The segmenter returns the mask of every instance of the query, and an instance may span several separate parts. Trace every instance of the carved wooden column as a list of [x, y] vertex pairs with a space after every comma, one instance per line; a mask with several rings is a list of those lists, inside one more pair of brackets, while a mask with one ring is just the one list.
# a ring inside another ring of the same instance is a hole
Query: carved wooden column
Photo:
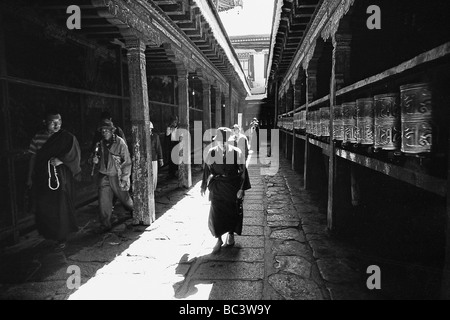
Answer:
[[[299, 89], [297, 85], [298, 70], [297, 69], [296, 76], [292, 78], [293, 94], [293, 110], [294, 110], [300, 106], [299, 97]], [[291, 163], [291, 167], [295, 172], [295, 163], [296, 159], [295, 155], [296, 151], [296, 141], [295, 128], [295, 124], [294, 122], [293, 129], [293, 135], [292, 148]]]
[[280, 102], [279, 91], [278, 93], [279, 85], [278, 81], [279, 80], [275, 81], [275, 91], [274, 89], [275, 94], [274, 103], [275, 103], [274, 122], [273, 128], [277, 130], [278, 120]]
[[203, 132], [211, 128], [211, 87], [209, 83], [207, 82], [203, 82]]
[[133, 153], [132, 161], [133, 165], [132, 169], [133, 197], [134, 202], [133, 219], [133, 224], [139, 224], [150, 225], [155, 219], [155, 212], [154, 191], [152, 181], [152, 162], [149, 123], [149, 107], [147, 85], [145, 52], [146, 46], [142, 40], [134, 38], [126, 40], [129, 75], [131, 110], [132, 139]]
[[355, 206], [359, 200], [359, 190], [353, 164], [351, 166], [349, 171], [336, 156], [336, 148], [334, 142], [334, 134], [332, 126], [334, 119], [334, 107], [336, 104], [336, 91], [348, 84], [350, 69], [350, 47], [351, 35], [346, 35], [332, 34], [333, 47], [332, 60], [332, 68], [330, 88], [330, 144], [329, 149], [330, 155], [329, 159], [328, 192], [327, 225], [331, 231], [336, 231], [339, 225], [338, 219], [340, 215], [339, 212], [345, 212], [346, 205], [344, 204], [345, 195], [343, 186], [346, 180], [344, 174], [350, 174], [352, 202]]
[[[446, 220], [445, 233], [446, 237], [445, 250], [445, 258], [442, 278], [441, 291], [441, 300], [450, 300], [450, 156], [447, 162], [447, 190], [446, 213]], [[448, 145], [448, 150], [450, 153], [450, 138], [449, 136], [447, 147]]]
[[[304, 164], [304, 180], [303, 189], [306, 189], [305, 190], [310, 188], [310, 182], [312, 174], [311, 169], [310, 159], [311, 155], [311, 149], [309, 141], [309, 137], [307, 133], [306, 132], [305, 139]], [[306, 98], [306, 112], [308, 116], [309, 111], [310, 93], [310, 91], [309, 86], [310, 88], [309, 74], [307, 70], [305, 68], [306, 84], [305, 94]]]
[[[179, 115], [179, 127], [184, 130], [188, 133], [190, 132], [189, 123], [189, 98], [188, 71], [183, 69], [178, 69], [178, 75]], [[187, 188], [191, 187], [192, 183], [191, 165], [190, 161], [187, 163], [183, 162], [179, 164], [179, 182], [180, 186]], [[189, 140], [189, 143], [183, 143], [183, 156], [191, 158], [191, 144]]]
[[215, 128], [219, 128], [221, 126], [222, 122], [222, 94], [221, 87], [222, 86], [218, 85], [214, 88], [216, 89], [216, 98], [215, 111], [216, 115], [215, 124]]
[[232, 85], [231, 80], [228, 85], [228, 96], [226, 99], [226, 103], [225, 122], [225, 126], [227, 127], [231, 127], [232, 123], [231, 124], [232, 118], [231, 119], [232, 115]]
[[[15, 163], [14, 159], [11, 155], [6, 157], [7, 166], [2, 169], [7, 171], [8, 180], [1, 182], [10, 185], [10, 191], [3, 195], [5, 198], [9, 196], [8, 201], [11, 203], [10, 210], [6, 209], [6, 212], [9, 212], [11, 220], [12, 234], [14, 243], [18, 243], [20, 234], [18, 226], [17, 197], [15, 190], [12, 186], [16, 186]], [[11, 135], [13, 131], [11, 127], [11, 121], [9, 97], [9, 86], [7, 80], [0, 80], [0, 124], [2, 128], [5, 139], [4, 139], [2, 152], [6, 151], [7, 155], [12, 148]], [[7, 76], [7, 72], [6, 49], [7, 51], [4, 27], [4, 22], [2, 16], [2, 12], [0, 12], [0, 76], [5, 77]], [[6, 219], [10, 218], [5, 216]]]

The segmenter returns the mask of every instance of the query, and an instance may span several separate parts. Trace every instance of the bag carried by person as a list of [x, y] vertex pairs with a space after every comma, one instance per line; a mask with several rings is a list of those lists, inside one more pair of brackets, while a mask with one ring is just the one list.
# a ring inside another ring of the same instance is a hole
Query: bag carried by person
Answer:
[[236, 202], [237, 209], [238, 215], [242, 215], [243, 213], [243, 199], [237, 199]]

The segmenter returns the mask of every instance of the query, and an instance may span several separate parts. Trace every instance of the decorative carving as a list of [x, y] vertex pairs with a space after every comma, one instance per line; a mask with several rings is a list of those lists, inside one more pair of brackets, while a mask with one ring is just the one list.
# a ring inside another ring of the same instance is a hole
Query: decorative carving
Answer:
[[333, 112], [334, 112], [333, 127], [333, 139], [337, 141], [342, 141], [344, 138], [344, 128], [342, 111], [342, 107], [341, 105], [337, 105], [336, 107], [335, 105]]
[[337, 7], [332, 16], [324, 27], [321, 34], [321, 35], [325, 42], [328, 38], [333, 37], [333, 42], [335, 41], [334, 36], [338, 30], [340, 21], [343, 17], [347, 13], [354, 2], [354, 0], [342, 0]]
[[357, 131], [356, 116], [356, 103], [354, 102], [348, 102], [342, 104], [343, 123], [344, 129], [344, 135], [343, 142], [351, 143], [355, 143], [357, 142], [356, 135]]
[[431, 152], [432, 142], [432, 94], [428, 84], [426, 83], [417, 83], [415, 84], [405, 85], [400, 87], [401, 95], [401, 119], [402, 141], [401, 151], [406, 153], [415, 154], [426, 153]]
[[[116, 19], [120, 20], [123, 24], [127, 25], [139, 33], [139, 37], [146, 40], [148, 42], [160, 46], [162, 42], [159, 32], [151, 27], [151, 19], [143, 12], [138, 16], [132, 11], [124, 5], [121, 1], [115, 0], [92, 0], [93, 4], [98, 7], [106, 7], [109, 14]], [[117, 24], [117, 22], [112, 22], [113, 24]], [[131, 5], [132, 3], [127, 4]], [[125, 33], [128, 31], [124, 31]]]
[[307, 54], [305, 58], [304, 57], [303, 66], [304, 70], [308, 70], [309, 64], [311, 60], [314, 55], [314, 53], [316, 45], [317, 42], [315, 40], [311, 45]]
[[360, 99], [356, 100], [357, 134], [357, 143], [364, 145], [372, 145], [374, 142], [374, 129], [373, 125], [374, 121], [374, 117], [373, 98], [367, 98], [365, 99]]
[[328, 107], [324, 107], [320, 108], [320, 136], [327, 137], [331, 136], [330, 135], [329, 124], [330, 126], [330, 108]]
[[400, 109], [399, 94], [395, 93], [387, 93], [389, 94], [378, 95], [374, 96], [374, 103], [375, 117], [374, 121], [375, 131], [374, 147], [383, 149], [384, 150], [399, 150], [401, 140], [400, 135]]
[[171, 40], [171, 42], [176, 44], [179, 47], [181, 47], [181, 42], [180, 42], [170, 33], [162, 26], [157, 22], [154, 20], [153, 19], [152, 23], [156, 28], [170, 40]]

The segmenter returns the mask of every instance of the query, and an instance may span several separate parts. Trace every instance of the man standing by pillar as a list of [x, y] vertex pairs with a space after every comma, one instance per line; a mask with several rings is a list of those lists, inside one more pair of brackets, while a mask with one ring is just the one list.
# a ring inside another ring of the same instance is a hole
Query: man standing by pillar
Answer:
[[111, 120], [105, 119], [100, 124], [98, 129], [102, 134], [103, 139], [100, 142], [99, 155], [95, 154], [92, 160], [94, 164], [100, 164], [98, 180], [98, 191], [100, 211], [100, 218], [101, 226], [99, 232], [108, 231], [111, 227], [111, 217], [113, 208], [112, 205], [113, 195], [119, 199], [126, 209], [133, 211], [133, 201], [129, 193], [131, 169], [131, 158], [125, 141], [114, 133], [116, 129]]
[[153, 183], [153, 187], [155, 191], [157, 186], [158, 172], [158, 165], [162, 167], [164, 165], [162, 147], [160, 141], [159, 135], [158, 134], [153, 132], [154, 127], [152, 122], [150, 122], [150, 129], [152, 157], [152, 163]]
[[[175, 146], [179, 143], [179, 139], [177, 134], [178, 126], [178, 117], [174, 115], [171, 119], [169, 124], [166, 130], [166, 136], [169, 140], [169, 151], [170, 149], [169, 156]], [[177, 176], [178, 164], [174, 163], [172, 157], [170, 156], [169, 159], [169, 178], [173, 178]]]

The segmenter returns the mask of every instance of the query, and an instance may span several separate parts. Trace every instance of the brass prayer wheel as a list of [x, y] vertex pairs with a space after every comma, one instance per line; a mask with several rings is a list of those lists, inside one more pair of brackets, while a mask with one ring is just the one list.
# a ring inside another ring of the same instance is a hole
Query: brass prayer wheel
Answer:
[[343, 123], [344, 129], [344, 135], [343, 142], [346, 143], [355, 143], [357, 142], [356, 135], [357, 128], [356, 115], [356, 102], [347, 102], [342, 104]]
[[309, 110], [306, 114], [306, 132], [307, 134], [311, 134], [311, 113]]
[[315, 136], [319, 135], [318, 134], [318, 117], [317, 111], [312, 111], [312, 118], [313, 120], [312, 125], [312, 134]]
[[374, 144], [374, 107], [373, 109], [374, 102], [373, 98], [365, 98], [361, 99], [357, 99], [356, 102], [357, 124], [357, 143], [364, 145], [370, 145]]
[[321, 125], [320, 114], [320, 110], [316, 110], [315, 112], [316, 122], [316, 136], [320, 136], [321, 134]]
[[300, 128], [301, 130], [305, 130], [306, 128], [306, 112], [307, 111], [304, 110], [300, 111]]
[[398, 150], [400, 147], [400, 108], [399, 93], [388, 93], [374, 96], [374, 108], [375, 112], [374, 127], [375, 125], [374, 132], [375, 132], [374, 143], [375, 148], [386, 150]]
[[333, 136], [334, 140], [341, 141], [344, 139], [344, 127], [343, 122], [342, 107], [341, 105], [337, 105], [336, 107], [335, 105], [333, 112], [334, 116], [333, 123]]
[[418, 154], [431, 152], [432, 142], [432, 93], [428, 83], [416, 83], [412, 84], [404, 85], [400, 87], [401, 101], [401, 136], [402, 140], [401, 147], [401, 151], [410, 154]]
[[330, 123], [330, 112], [329, 107], [324, 107], [320, 108], [320, 121], [321, 129], [320, 136], [327, 137], [331, 136], [330, 135], [329, 125]]

